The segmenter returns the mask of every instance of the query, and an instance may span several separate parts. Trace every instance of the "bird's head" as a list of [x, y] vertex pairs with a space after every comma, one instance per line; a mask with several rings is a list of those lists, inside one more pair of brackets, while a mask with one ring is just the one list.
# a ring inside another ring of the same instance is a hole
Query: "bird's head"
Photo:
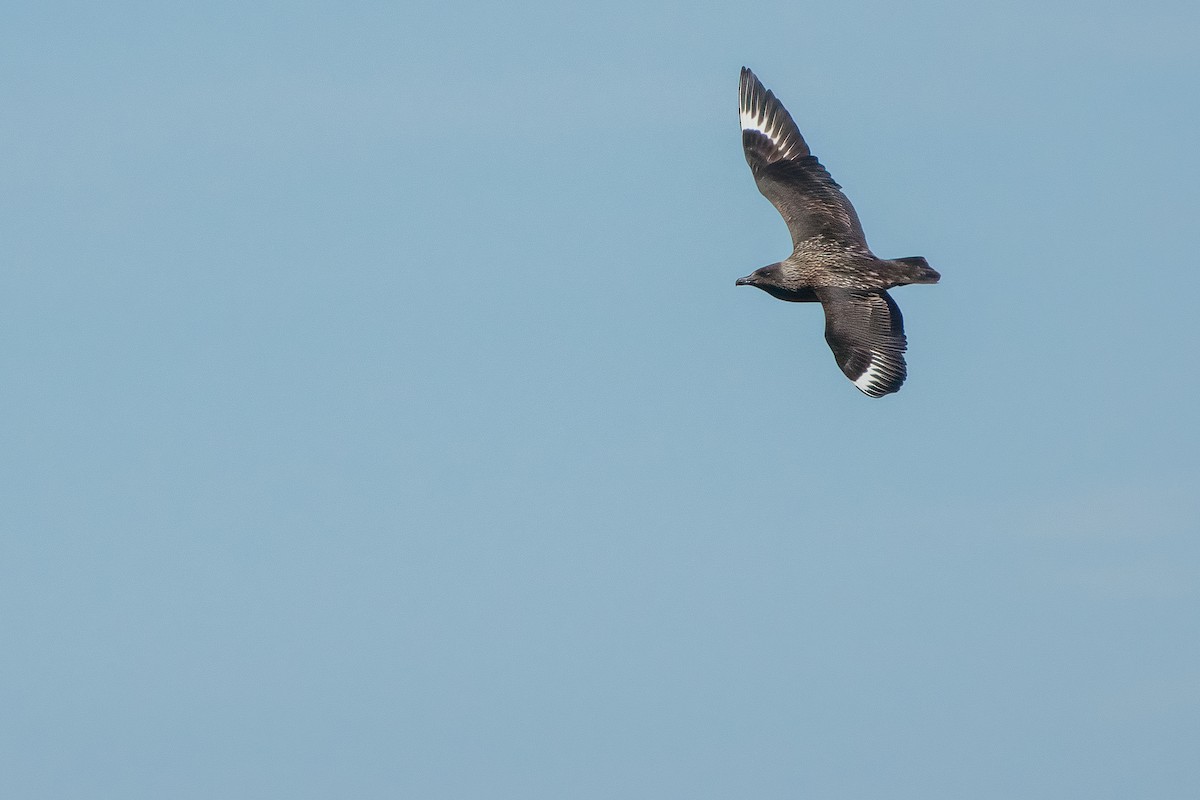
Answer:
[[749, 275], [737, 280], [735, 285], [750, 285], [761, 289], [777, 299], [793, 302], [816, 302], [818, 298], [811, 287], [806, 285], [800, 273], [783, 262], [778, 262], [759, 269]]
[[736, 280], [735, 285], [749, 285], [764, 289], [775, 286], [782, 287], [783, 278], [781, 262], [777, 262], [758, 269], [749, 275]]

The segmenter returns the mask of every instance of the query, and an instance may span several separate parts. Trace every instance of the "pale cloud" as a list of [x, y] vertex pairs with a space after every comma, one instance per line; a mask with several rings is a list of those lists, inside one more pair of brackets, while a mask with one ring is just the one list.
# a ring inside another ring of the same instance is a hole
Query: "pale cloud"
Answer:
[[1037, 536], [1064, 537], [1142, 538], [1169, 536], [1200, 531], [1200, 495], [1194, 485], [1144, 486], [1119, 485], [1100, 488], [1041, 505], [1024, 514], [1018, 530]]
[[1172, 679], [1146, 680], [1118, 688], [1110, 695], [1104, 709], [1110, 717], [1126, 721], [1132, 721], [1140, 718], [1159, 717], [1184, 712], [1193, 713], [1200, 705], [1200, 674]]
[[1067, 568], [1058, 573], [1060, 580], [1069, 587], [1111, 598], [1182, 599], [1195, 596], [1200, 586], [1200, 564], [1174, 563], [1163, 560], [1146, 560], [1135, 563], [1121, 563], [1092, 566]]

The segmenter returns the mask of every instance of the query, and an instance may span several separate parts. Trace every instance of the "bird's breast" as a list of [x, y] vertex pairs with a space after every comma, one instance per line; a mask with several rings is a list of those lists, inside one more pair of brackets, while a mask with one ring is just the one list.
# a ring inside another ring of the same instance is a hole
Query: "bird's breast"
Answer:
[[788, 289], [776, 286], [759, 286], [774, 297], [778, 299], [790, 302], [820, 302], [814, 291], [810, 288], [804, 288], [797, 290]]

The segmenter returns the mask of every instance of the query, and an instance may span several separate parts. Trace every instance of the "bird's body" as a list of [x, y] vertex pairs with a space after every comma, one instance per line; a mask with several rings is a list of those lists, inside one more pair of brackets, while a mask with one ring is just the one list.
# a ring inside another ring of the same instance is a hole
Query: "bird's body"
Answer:
[[907, 347], [900, 310], [885, 290], [910, 283], [936, 283], [940, 277], [921, 256], [889, 260], [877, 258], [870, 250], [853, 206], [810, 150], [788, 112], [749, 70], [742, 68], [739, 101], [745, 155], [760, 191], [779, 210], [791, 232], [794, 248], [788, 259], [762, 268], [736, 282], [759, 287], [778, 299], [794, 302], [821, 302], [826, 315], [826, 338], [841, 369], [863, 393], [876, 397], [897, 391], [907, 376], [903, 353]]

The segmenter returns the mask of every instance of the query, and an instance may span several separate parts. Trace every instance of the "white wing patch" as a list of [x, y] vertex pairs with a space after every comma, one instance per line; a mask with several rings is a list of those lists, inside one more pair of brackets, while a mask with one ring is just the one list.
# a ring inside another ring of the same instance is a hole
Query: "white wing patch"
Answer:
[[878, 358], [876, 353], [872, 353], [872, 358], [865, 371], [853, 382], [856, 387], [865, 394], [875, 397], [881, 396], [886, 385], [886, 381], [894, 376], [894, 367], [890, 371], [886, 362]]
[[763, 117], [754, 114], [749, 110], [743, 107], [740, 111], [741, 126], [743, 130], [754, 130], [765, 134], [774, 142], [778, 143], [766, 128], [765, 121]]
[[765, 113], [756, 114], [752, 110], [743, 107], [739, 110], [742, 131], [749, 130], [761, 133], [769, 139], [777, 152], [779, 160], [786, 159], [791, 157], [796, 148], [792, 145], [784, 149], [783, 138], [777, 126], [768, 125]]

